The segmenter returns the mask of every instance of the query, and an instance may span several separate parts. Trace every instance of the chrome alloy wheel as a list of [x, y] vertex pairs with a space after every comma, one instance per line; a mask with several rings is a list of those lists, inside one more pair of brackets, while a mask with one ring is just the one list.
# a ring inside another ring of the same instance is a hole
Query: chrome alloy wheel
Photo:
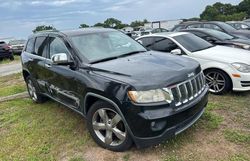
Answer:
[[95, 133], [100, 140], [106, 144], [112, 146], [118, 146], [124, 142], [126, 138], [127, 132], [127, 131], [120, 115], [116, 112], [110, 109], [105, 108], [101, 108], [94, 113], [92, 120], [92, 125]]
[[222, 74], [215, 71], [212, 72], [212, 71], [206, 74], [206, 81], [209, 86], [209, 88], [210, 92], [214, 93], [218, 93], [224, 90], [226, 83], [226, 81], [223, 75]]
[[30, 96], [33, 101], [37, 101], [37, 97], [36, 90], [34, 86], [32, 81], [31, 81], [29, 78], [27, 82], [28, 92]]

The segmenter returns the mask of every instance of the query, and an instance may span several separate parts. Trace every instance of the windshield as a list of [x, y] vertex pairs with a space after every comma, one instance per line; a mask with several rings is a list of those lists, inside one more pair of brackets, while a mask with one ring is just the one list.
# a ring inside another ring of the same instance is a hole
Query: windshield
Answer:
[[186, 49], [191, 52], [194, 52], [206, 49], [214, 46], [210, 43], [192, 34], [185, 34], [181, 35], [172, 37]]
[[74, 45], [79, 51], [81, 55], [82, 56], [88, 59], [88, 61], [93, 62], [94, 62], [115, 57], [119, 57], [130, 53], [142, 52], [147, 51], [144, 47], [134, 40], [122, 33], [117, 31], [112, 31], [114, 32], [104, 32], [75, 36], [71, 37], [72, 41]]
[[14, 41], [10, 41], [9, 44], [10, 45], [14, 45], [25, 44], [25, 40], [12, 40]]
[[222, 32], [215, 30], [210, 30], [208, 31], [207, 31], [210, 35], [220, 40], [229, 40], [234, 39], [234, 37], [230, 35], [223, 32]]
[[226, 23], [222, 22], [219, 22], [220, 26], [226, 31], [228, 32], [232, 32], [236, 31], [236, 29], [230, 25]]

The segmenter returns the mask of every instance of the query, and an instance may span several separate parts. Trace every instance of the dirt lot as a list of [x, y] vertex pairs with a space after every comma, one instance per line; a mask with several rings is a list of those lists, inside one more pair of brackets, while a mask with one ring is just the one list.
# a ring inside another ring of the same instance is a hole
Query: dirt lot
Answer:
[[[216, 96], [210, 95], [209, 104], [204, 115], [194, 126], [175, 138], [164, 142], [158, 146], [140, 150], [133, 147], [130, 151], [122, 153], [115, 153], [98, 147], [91, 138], [86, 128], [86, 122], [82, 117], [68, 109], [57, 103], [50, 101], [44, 104], [33, 104], [30, 99], [22, 99], [0, 103], [0, 160], [26, 160], [35, 161], [46, 160], [95, 161], [114, 161], [118, 160], [123, 161], [165, 161], [176, 161], [199, 160], [203, 161], [212, 160], [246, 161], [250, 159], [250, 92], [244, 93], [233, 93], [223, 96]], [[0, 78], [0, 92], [5, 91], [2, 96], [26, 90], [20, 74], [16, 75]]]

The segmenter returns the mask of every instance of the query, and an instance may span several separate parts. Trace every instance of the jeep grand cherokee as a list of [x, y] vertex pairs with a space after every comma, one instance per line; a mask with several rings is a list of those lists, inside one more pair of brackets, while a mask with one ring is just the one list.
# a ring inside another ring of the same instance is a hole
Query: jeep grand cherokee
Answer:
[[201, 117], [208, 100], [208, 89], [205, 83], [204, 76], [198, 63], [193, 60], [159, 52], [152, 51], [148, 51], [138, 43], [124, 34], [118, 31], [110, 29], [103, 29], [91, 28], [89, 29], [59, 32], [59, 31], [37, 33], [29, 37], [25, 48], [21, 56], [23, 68], [23, 75], [26, 82], [28, 91], [30, 96], [34, 102], [40, 103], [50, 98], [64, 105], [77, 112], [86, 118], [89, 131], [94, 140], [102, 147], [115, 151], [123, 151], [129, 149], [134, 142], [140, 148], [157, 144], [170, 137], [175, 136], [189, 127]]

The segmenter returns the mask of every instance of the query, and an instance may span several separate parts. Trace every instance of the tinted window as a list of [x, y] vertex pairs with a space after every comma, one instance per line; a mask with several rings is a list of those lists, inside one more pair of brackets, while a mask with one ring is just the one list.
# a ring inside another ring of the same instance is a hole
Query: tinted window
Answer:
[[185, 26], [179, 26], [175, 27], [172, 31], [179, 31], [185, 28]]
[[146, 37], [148, 38], [143, 38], [138, 40], [142, 42], [140, 43], [142, 43], [144, 47], [151, 49], [152, 49], [153, 41], [154, 41], [153, 38], [152, 38]]
[[214, 46], [210, 43], [192, 34], [184, 34], [182, 35], [181, 35], [173, 37], [173, 38], [185, 48], [189, 51], [192, 52], [203, 50]]
[[49, 58], [50, 58], [55, 54], [63, 53], [68, 54], [69, 54], [69, 52], [63, 40], [59, 38], [51, 37], [50, 40], [51, 44], [50, 42], [50, 49]]
[[155, 38], [155, 41], [153, 47], [154, 50], [166, 52], [170, 52], [175, 49], [179, 47], [175, 44], [175, 43], [170, 40], [166, 38]]
[[34, 38], [30, 38], [32, 39], [29, 39], [27, 45], [26, 46], [26, 50], [25, 51], [29, 53], [32, 53], [34, 49], [34, 43], [35, 39]]
[[217, 39], [222, 40], [229, 40], [234, 38], [234, 37], [230, 35], [220, 31], [214, 30], [210, 30], [206, 32], [210, 33], [209, 34]]
[[201, 26], [201, 24], [191, 24], [193, 25], [189, 25], [187, 28], [187, 29], [192, 28], [200, 28]]
[[46, 57], [46, 48], [47, 50], [46, 45], [46, 40], [45, 42], [46, 38], [47, 37], [37, 37], [35, 43], [35, 54], [41, 56]]
[[196, 31], [189, 31], [192, 33], [201, 38], [205, 39], [205, 38], [209, 36], [207, 34]]
[[212, 24], [204, 24], [204, 28], [215, 29], [213, 30], [223, 31], [219, 26]]

